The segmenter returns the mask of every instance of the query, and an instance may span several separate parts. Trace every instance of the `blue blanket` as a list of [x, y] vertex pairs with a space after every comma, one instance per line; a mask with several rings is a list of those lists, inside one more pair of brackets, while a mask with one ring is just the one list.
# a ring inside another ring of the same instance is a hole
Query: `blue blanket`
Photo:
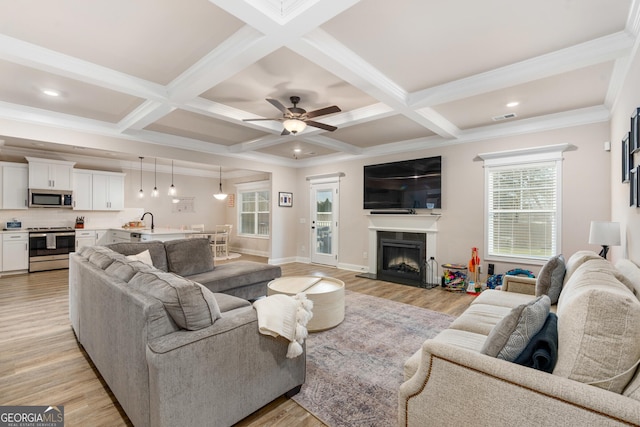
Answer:
[[514, 363], [550, 373], [552, 373], [557, 360], [558, 339], [557, 326], [557, 317], [555, 313], [550, 312], [542, 328], [531, 340], [519, 356], [514, 361]]

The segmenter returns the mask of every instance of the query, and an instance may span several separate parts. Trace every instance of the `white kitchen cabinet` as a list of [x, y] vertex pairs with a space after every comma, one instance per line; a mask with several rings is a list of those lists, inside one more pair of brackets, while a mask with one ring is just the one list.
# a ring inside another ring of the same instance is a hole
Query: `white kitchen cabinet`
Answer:
[[28, 209], [28, 165], [17, 163], [8, 163], [2, 162], [2, 209]]
[[94, 172], [92, 190], [93, 210], [124, 210], [124, 174], [112, 172]]
[[28, 233], [3, 233], [2, 256], [2, 266], [4, 272], [10, 271], [25, 270], [29, 269], [28, 244], [29, 244]]
[[29, 157], [25, 157], [29, 163], [29, 188], [36, 189], [52, 189], [73, 191], [73, 166], [75, 162], [62, 161]]
[[79, 251], [82, 247], [89, 246], [96, 246], [96, 230], [87, 230], [77, 229], [75, 233], [76, 235], [75, 252]]
[[109, 230], [109, 243], [131, 242], [131, 232], [123, 230]]
[[73, 210], [92, 210], [93, 202], [92, 196], [93, 192], [93, 175], [94, 171], [75, 169], [73, 173], [74, 178], [73, 181]]
[[96, 235], [96, 245], [105, 245], [109, 243], [109, 235], [107, 230], [97, 230], [95, 231]]

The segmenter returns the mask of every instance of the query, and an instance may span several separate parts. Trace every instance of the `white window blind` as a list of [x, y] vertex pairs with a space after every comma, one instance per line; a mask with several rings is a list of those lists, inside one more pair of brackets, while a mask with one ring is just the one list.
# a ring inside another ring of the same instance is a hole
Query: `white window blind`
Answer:
[[538, 259], [547, 259], [557, 253], [559, 229], [559, 161], [487, 167], [487, 227], [488, 255], [495, 257]]
[[270, 191], [245, 191], [239, 193], [239, 234], [243, 235], [262, 236], [269, 236], [270, 210], [269, 208], [270, 204]]
[[237, 212], [238, 218], [238, 234], [245, 237], [266, 238], [270, 236], [270, 181], [254, 181], [252, 182], [240, 183], [236, 184], [238, 208]]

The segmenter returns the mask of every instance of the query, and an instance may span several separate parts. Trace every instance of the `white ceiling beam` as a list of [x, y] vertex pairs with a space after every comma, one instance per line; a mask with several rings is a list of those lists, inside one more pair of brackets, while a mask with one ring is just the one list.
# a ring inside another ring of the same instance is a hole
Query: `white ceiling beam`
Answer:
[[148, 100], [141, 104], [118, 123], [118, 128], [122, 131], [129, 129], [142, 129], [160, 119], [176, 109], [176, 108], [166, 103]]
[[412, 93], [409, 97], [409, 105], [414, 108], [433, 106], [517, 85], [613, 60], [628, 54], [634, 42], [633, 36], [626, 32], [619, 32], [613, 34], [533, 58], [472, 76], [422, 90]]
[[605, 99], [604, 103], [610, 110], [614, 109], [621, 94], [621, 90], [630, 70], [631, 64], [631, 59], [636, 57], [640, 44], [640, 1], [633, 1], [625, 29], [634, 39], [634, 43], [629, 55], [625, 57], [616, 60]]
[[230, 152], [238, 153], [251, 151], [260, 149], [280, 144], [287, 141], [287, 136], [273, 135], [267, 136], [236, 144], [229, 147]]
[[0, 58], [9, 61], [50, 73], [73, 79], [107, 89], [138, 97], [160, 101], [166, 100], [166, 92], [164, 86], [157, 84], [67, 55], [56, 52], [42, 47], [0, 34]]
[[355, 155], [363, 154], [363, 149], [359, 147], [322, 135], [313, 135], [305, 137], [300, 138], [305, 142], [323, 147], [328, 148], [334, 151], [343, 152]]
[[[456, 127], [441, 116], [434, 114], [427, 114], [417, 113], [407, 106], [408, 93], [396, 83], [323, 30], [316, 29], [300, 39], [294, 40], [287, 45], [291, 49], [341, 78], [366, 93], [391, 107], [399, 114], [403, 115], [430, 130], [446, 138], [453, 138], [456, 134]], [[434, 122], [432, 118], [438, 118]]]

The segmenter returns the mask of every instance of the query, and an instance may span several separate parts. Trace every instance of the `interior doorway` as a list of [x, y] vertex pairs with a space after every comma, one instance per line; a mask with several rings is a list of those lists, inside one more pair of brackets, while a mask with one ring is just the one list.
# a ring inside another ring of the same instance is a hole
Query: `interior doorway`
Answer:
[[338, 227], [339, 209], [339, 182], [337, 178], [331, 180], [311, 181], [310, 200], [311, 204], [310, 209], [310, 243], [310, 252], [311, 262], [331, 266], [337, 266], [338, 260], [338, 245], [339, 231]]

